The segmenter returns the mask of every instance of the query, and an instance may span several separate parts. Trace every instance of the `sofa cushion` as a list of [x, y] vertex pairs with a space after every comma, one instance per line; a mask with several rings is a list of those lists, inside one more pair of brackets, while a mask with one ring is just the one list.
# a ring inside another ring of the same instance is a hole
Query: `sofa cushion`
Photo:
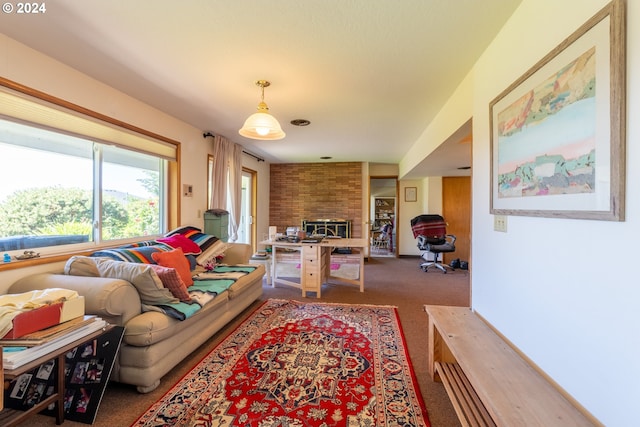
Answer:
[[193, 284], [189, 262], [186, 258], [181, 248], [179, 248], [166, 252], [157, 252], [152, 254], [152, 257], [158, 265], [175, 269], [187, 287]]
[[255, 267], [255, 270], [238, 280], [232, 285], [228, 288], [229, 298], [231, 300], [237, 297], [245, 292], [252, 287], [252, 284], [256, 279], [257, 274], [261, 279], [265, 273], [265, 269], [264, 265], [251, 265], [251, 267]]
[[178, 299], [173, 296], [169, 289], [164, 287], [158, 275], [149, 265], [136, 263], [117, 261], [106, 258], [95, 258], [96, 266], [100, 273], [101, 277], [125, 280], [131, 283], [137, 290], [142, 303], [151, 305], [173, 303], [178, 302]]
[[175, 269], [153, 264], [148, 265], [157, 273], [165, 288], [169, 289], [173, 296], [184, 302], [190, 302], [191, 298], [187, 290], [187, 287], [182, 279]]
[[175, 249], [177, 248], [181, 248], [185, 255], [197, 255], [201, 253], [202, 249], [193, 241], [181, 234], [176, 234], [174, 235], [158, 239], [157, 238], [157, 242], [165, 243]]
[[197, 313], [187, 321], [180, 321], [157, 311], [148, 311], [137, 316], [132, 319], [127, 323], [123, 340], [126, 344], [134, 346], [148, 346], [167, 339], [171, 339], [184, 330], [189, 328], [193, 322], [199, 322], [195, 319], [207, 318], [206, 313], [212, 310], [220, 310], [220, 316], [224, 316], [224, 308], [228, 301], [228, 296], [226, 292], [219, 295], [207, 304]]
[[91, 257], [81, 256], [72, 256], [65, 265], [64, 270], [64, 274], [69, 275], [75, 276], [94, 277], [100, 277], [100, 273], [95, 263], [95, 259]]

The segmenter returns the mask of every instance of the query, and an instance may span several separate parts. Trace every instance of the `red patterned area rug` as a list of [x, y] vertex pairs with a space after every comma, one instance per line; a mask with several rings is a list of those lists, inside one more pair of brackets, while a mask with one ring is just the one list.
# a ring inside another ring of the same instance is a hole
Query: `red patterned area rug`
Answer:
[[222, 342], [135, 422], [132, 426], [251, 426], [255, 427], [404, 426], [430, 426], [426, 411], [408, 356], [404, 338], [395, 307], [388, 306], [323, 304], [271, 299], [267, 301]]

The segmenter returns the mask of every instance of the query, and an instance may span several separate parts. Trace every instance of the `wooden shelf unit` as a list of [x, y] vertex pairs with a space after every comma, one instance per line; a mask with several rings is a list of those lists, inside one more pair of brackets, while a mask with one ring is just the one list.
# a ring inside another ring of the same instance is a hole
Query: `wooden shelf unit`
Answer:
[[478, 316], [467, 307], [424, 305], [428, 318], [428, 369], [432, 379], [443, 383], [458, 416], [463, 426], [543, 426], [547, 427], [582, 426], [602, 426], [592, 416], [575, 404], [519, 354]]
[[374, 230], [379, 230], [384, 223], [391, 222], [393, 227], [396, 227], [395, 221], [396, 211], [396, 199], [393, 197], [374, 197], [374, 222], [373, 226]]
[[31, 370], [51, 360], [56, 359], [57, 375], [56, 388], [53, 393], [30, 408], [26, 410], [11, 409], [5, 407], [0, 410], [0, 425], [4, 427], [16, 426], [45, 409], [51, 404], [55, 404], [55, 414], [56, 424], [61, 425], [64, 421], [65, 374], [65, 354], [72, 349], [101, 335], [112, 328], [112, 325], [107, 325], [105, 328], [95, 331], [64, 346], [54, 350], [50, 353], [25, 364], [15, 369], [2, 371], [3, 377], [3, 384], [16, 378], [22, 374]]

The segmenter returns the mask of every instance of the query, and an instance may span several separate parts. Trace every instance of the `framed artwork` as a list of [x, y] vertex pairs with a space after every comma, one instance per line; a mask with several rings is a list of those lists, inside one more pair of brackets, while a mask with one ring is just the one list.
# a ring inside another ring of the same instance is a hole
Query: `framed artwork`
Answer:
[[625, 113], [625, 34], [624, 1], [614, 0], [584, 24], [504, 91], [490, 103], [491, 183], [490, 213], [498, 215], [516, 215], [620, 221], [624, 221], [625, 189]]
[[417, 200], [417, 187], [405, 187], [405, 202], [416, 202]]

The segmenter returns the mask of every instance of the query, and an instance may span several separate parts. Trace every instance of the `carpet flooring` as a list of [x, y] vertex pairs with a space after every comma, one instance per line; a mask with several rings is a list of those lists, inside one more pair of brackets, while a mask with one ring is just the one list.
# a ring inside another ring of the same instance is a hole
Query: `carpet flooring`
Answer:
[[153, 405], [133, 426], [137, 427], [178, 426], [260, 426], [321, 427], [346, 425], [355, 427], [386, 426], [429, 427], [426, 410], [418, 390], [395, 307], [378, 305], [305, 302], [270, 298], [209, 354], [160, 400]]
[[[176, 383], [259, 306], [269, 298], [288, 299], [310, 302], [329, 302], [353, 304], [395, 305], [398, 309], [398, 314], [405, 336], [409, 354], [427, 410], [432, 427], [455, 427], [460, 425], [442, 384], [431, 381], [427, 369], [427, 357], [426, 316], [423, 310], [424, 304], [463, 306], [469, 306], [470, 298], [469, 271], [458, 270], [444, 274], [435, 270], [424, 273], [418, 267], [421, 260], [417, 257], [402, 257], [398, 258], [370, 258], [365, 264], [365, 292], [361, 294], [355, 285], [329, 284], [323, 287], [321, 300], [313, 296], [302, 298], [300, 289], [279, 285], [274, 288], [264, 283], [264, 293], [262, 299], [256, 302], [188, 357], [163, 379], [159, 387], [152, 392], [144, 395], [137, 393], [135, 387], [116, 383], [109, 383], [93, 426], [104, 427], [129, 426]], [[55, 426], [55, 418], [38, 415], [20, 426]], [[78, 427], [87, 425], [71, 421], [65, 421], [64, 425], [68, 427]]]

